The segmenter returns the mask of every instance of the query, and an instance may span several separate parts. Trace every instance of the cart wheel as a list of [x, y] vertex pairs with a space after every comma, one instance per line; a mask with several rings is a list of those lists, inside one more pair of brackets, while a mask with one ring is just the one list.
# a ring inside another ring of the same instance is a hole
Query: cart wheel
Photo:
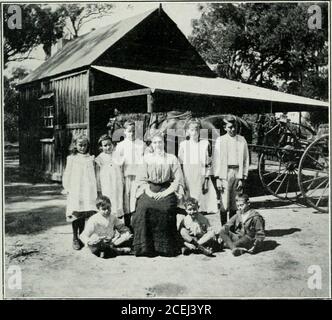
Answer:
[[295, 201], [301, 194], [297, 181], [299, 157], [297, 153], [294, 153], [290, 150], [282, 150], [272, 156], [266, 153], [261, 154], [259, 161], [259, 176], [263, 186], [267, 192], [283, 200]]
[[307, 204], [321, 212], [326, 213], [328, 212], [329, 188], [329, 139], [328, 135], [323, 135], [310, 144], [302, 156], [299, 166], [299, 171], [298, 182], [303, 196]]

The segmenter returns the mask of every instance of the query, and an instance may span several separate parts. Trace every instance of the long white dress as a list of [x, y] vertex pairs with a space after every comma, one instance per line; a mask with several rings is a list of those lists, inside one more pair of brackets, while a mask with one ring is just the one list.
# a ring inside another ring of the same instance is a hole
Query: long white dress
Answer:
[[124, 196], [123, 205], [124, 213], [127, 214], [134, 212], [136, 207], [136, 192], [137, 188], [136, 175], [142, 170], [144, 149], [145, 148], [144, 143], [142, 140], [137, 139], [133, 141], [125, 139], [117, 144], [115, 152], [116, 157], [123, 166], [124, 186]]
[[83, 154], [77, 153], [77, 154], [68, 156], [65, 170], [63, 176], [63, 185], [64, 189], [67, 193], [67, 201], [66, 218], [69, 223], [77, 218], [72, 213], [74, 212], [97, 211], [96, 206], [97, 190], [94, 163], [94, 156], [87, 154]]
[[102, 194], [110, 198], [111, 202], [111, 210], [112, 214], [118, 217], [122, 217], [124, 213], [123, 212], [123, 178], [122, 169], [118, 161], [114, 160], [114, 155], [103, 152], [96, 157], [95, 161], [97, 165], [97, 187], [99, 192], [100, 190]]
[[[218, 205], [216, 192], [210, 177], [211, 173], [211, 162], [209, 156], [209, 144], [208, 140], [200, 140], [197, 142], [190, 139], [181, 142], [179, 146], [178, 156], [180, 161], [183, 166], [183, 170], [186, 190], [187, 195], [196, 199], [200, 205], [200, 211], [206, 212], [217, 213], [218, 211]], [[202, 186], [206, 177], [209, 177], [208, 188], [208, 192], [203, 195]]]

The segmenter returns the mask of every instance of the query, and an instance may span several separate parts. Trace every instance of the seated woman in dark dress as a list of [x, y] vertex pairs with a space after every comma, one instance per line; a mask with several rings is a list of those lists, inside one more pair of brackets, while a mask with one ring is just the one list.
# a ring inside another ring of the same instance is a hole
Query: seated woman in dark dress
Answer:
[[163, 134], [159, 131], [155, 131], [152, 136], [151, 149], [152, 152], [145, 155], [142, 170], [137, 177], [137, 182], [139, 185], [137, 196], [139, 196], [137, 203], [136, 210], [132, 218], [132, 224], [134, 231], [134, 238], [133, 243], [136, 256], [154, 256], [158, 255], [167, 256], [174, 256], [179, 253], [178, 238], [176, 223], [177, 204], [178, 200], [176, 193], [183, 195], [183, 178], [181, 168], [178, 160], [175, 156], [164, 151], [164, 139]]

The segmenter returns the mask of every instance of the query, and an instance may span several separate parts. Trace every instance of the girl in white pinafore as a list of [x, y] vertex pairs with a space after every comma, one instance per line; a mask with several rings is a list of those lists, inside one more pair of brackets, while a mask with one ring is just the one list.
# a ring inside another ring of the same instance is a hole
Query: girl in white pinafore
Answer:
[[89, 217], [97, 211], [96, 205], [97, 191], [94, 161], [94, 156], [92, 156], [88, 153], [89, 147], [89, 143], [88, 138], [84, 135], [80, 135], [73, 140], [72, 149], [72, 154], [68, 156], [65, 170], [63, 174], [63, 183], [64, 191], [67, 195], [67, 199], [66, 218], [68, 222], [72, 222], [73, 234], [73, 248], [77, 250], [81, 249], [83, 245], [79, 238], [79, 234], [83, 232], [85, 224], [85, 219]]
[[189, 121], [187, 128], [187, 133], [190, 139], [181, 142], [179, 148], [178, 155], [183, 171], [187, 196], [194, 198], [199, 202], [201, 212], [216, 213], [218, 212], [218, 205], [216, 192], [210, 177], [212, 175], [211, 168], [211, 163], [209, 155], [209, 147], [210, 149], [209, 141], [204, 139], [199, 139], [201, 126], [199, 121], [194, 119]]
[[108, 197], [111, 201], [111, 213], [120, 219], [124, 214], [123, 207], [123, 185], [124, 187], [123, 179], [122, 168], [118, 158], [117, 160], [113, 151], [113, 147], [112, 142], [110, 136], [105, 134], [98, 139], [98, 144], [102, 152], [97, 156], [95, 160], [96, 164], [97, 178], [97, 185], [98, 193]]

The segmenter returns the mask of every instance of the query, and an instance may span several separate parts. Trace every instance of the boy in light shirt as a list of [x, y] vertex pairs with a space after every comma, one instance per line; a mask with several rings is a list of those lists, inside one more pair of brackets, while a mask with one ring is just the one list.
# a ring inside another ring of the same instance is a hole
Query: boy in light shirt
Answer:
[[131, 254], [130, 242], [132, 235], [128, 227], [127, 227], [115, 216], [111, 214], [111, 203], [109, 198], [105, 196], [100, 196], [97, 200], [96, 205], [98, 212], [89, 219], [83, 232], [80, 237], [83, 242], [87, 245], [93, 254], [99, 257], [106, 258], [113, 257], [120, 254]]
[[224, 225], [227, 221], [227, 212], [230, 218], [235, 214], [236, 210], [235, 197], [237, 193], [243, 191], [245, 182], [248, 176], [249, 162], [249, 155], [248, 146], [245, 138], [237, 133], [238, 129], [236, 117], [229, 116], [224, 119], [226, 134], [221, 136], [216, 139], [215, 148], [213, 158], [213, 168], [216, 179], [217, 186], [221, 193], [222, 202], [222, 206], [220, 213], [221, 224]]
[[181, 236], [184, 241], [184, 246], [182, 250], [183, 254], [187, 255], [191, 253], [202, 253], [207, 256], [214, 256], [212, 247], [216, 247], [217, 241], [216, 236], [214, 231], [210, 225], [209, 220], [202, 214], [198, 212], [199, 205], [197, 200], [193, 198], [189, 197], [184, 204], [187, 214], [180, 223], [179, 229]]
[[224, 243], [224, 247], [231, 249], [234, 256], [238, 256], [246, 252], [251, 253], [257, 253], [262, 247], [265, 236], [265, 222], [262, 216], [256, 211], [250, 208], [250, 203], [248, 195], [242, 194], [236, 196], [236, 203], [238, 210], [236, 214], [223, 226], [220, 232], [220, 236]]

